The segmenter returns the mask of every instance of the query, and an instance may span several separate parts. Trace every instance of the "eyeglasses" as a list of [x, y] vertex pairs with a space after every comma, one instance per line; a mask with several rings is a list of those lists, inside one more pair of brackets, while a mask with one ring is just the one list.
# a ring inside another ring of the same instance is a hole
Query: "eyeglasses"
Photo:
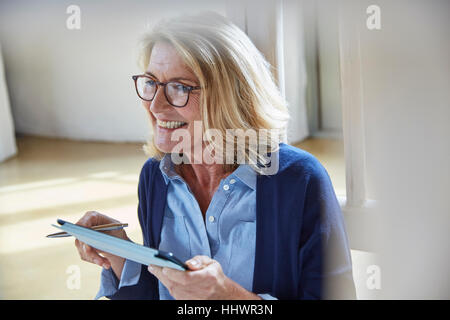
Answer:
[[131, 77], [134, 81], [137, 94], [142, 100], [147, 101], [152, 101], [154, 98], [158, 89], [158, 85], [164, 87], [164, 94], [169, 104], [175, 107], [185, 107], [188, 103], [190, 94], [193, 90], [197, 90], [202, 88], [199, 86], [191, 86], [187, 85], [177, 82], [172, 81], [167, 83], [157, 81], [153, 78], [147, 75], [136, 75]]

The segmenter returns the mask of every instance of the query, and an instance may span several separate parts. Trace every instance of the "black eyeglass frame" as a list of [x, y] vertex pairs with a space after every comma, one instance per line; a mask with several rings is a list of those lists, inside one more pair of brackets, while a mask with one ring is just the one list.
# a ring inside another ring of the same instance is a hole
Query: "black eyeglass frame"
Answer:
[[[188, 85], [178, 82], [174, 81], [164, 82], [160, 82], [149, 76], [145, 74], [141, 74], [143, 75], [133, 75], [132, 78], [134, 80], [136, 92], [139, 98], [145, 101], [153, 101], [154, 97], [155, 97], [158, 90], [158, 86], [162, 86], [164, 89], [164, 94], [167, 101], [171, 106], [179, 108], [185, 107], [188, 103], [189, 101], [190, 95], [192, 91], [201, 89], [201, 86], [192, 86]], [[171, 103], [167, 95], [166, 89], [168, 83], [173, 83], [180, 84], [187, 88], [188, 90], [188, 96], [185, 104], [181, 106], [178, 106]], [[139, 91], [137, 85], [137, 81], [139, 77], [142, 77], [150, 79], [155, 82], [156, 86], [154, 94], [152, 98], [150, 99], [144, 99], [139, 93]]]

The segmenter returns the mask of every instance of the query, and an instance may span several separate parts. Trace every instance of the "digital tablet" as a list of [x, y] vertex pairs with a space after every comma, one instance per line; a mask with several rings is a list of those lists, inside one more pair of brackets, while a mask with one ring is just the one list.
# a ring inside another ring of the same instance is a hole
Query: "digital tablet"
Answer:
[[53, 224], [51, 225], [66, 232], [81, 241], [101, 251], [107, 252], [136, 262], [147, 266], [151, 264], [162, 267], [167, 267], [182, 271], [189, 270], [188, 266], [178, 259], [171, 253], [162, 251], [141, 245], [103, 233], [89, 228], [76, 225], [60, 219], [57, 220], [59, 226]]

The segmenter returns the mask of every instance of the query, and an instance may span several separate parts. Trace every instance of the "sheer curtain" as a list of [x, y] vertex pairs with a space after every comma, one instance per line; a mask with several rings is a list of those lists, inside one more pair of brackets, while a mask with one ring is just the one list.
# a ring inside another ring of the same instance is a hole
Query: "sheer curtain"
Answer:
[[4, 161], [17, 153], [17, 149], [16, 144], [14, 130], [14, 125], [11, 113], [7, 88], [3, 65], [2, 51], [0, 46], [0, 162]]

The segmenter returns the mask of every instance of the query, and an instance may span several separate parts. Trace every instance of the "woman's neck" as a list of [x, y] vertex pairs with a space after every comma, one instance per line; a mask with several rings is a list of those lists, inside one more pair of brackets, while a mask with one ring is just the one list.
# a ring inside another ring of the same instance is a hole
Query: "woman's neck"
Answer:
[[225, 172], [224, 168], [222, 164], [213, 164], [209, 165], [205, 164], [183, 164], [176, 166], [178, 172], [186, 181], [190, 185], [197, 185], [202, 187], [209, 191], [208, 193], [214, 193], [223, 178], [227, 177], [232, 172]]

